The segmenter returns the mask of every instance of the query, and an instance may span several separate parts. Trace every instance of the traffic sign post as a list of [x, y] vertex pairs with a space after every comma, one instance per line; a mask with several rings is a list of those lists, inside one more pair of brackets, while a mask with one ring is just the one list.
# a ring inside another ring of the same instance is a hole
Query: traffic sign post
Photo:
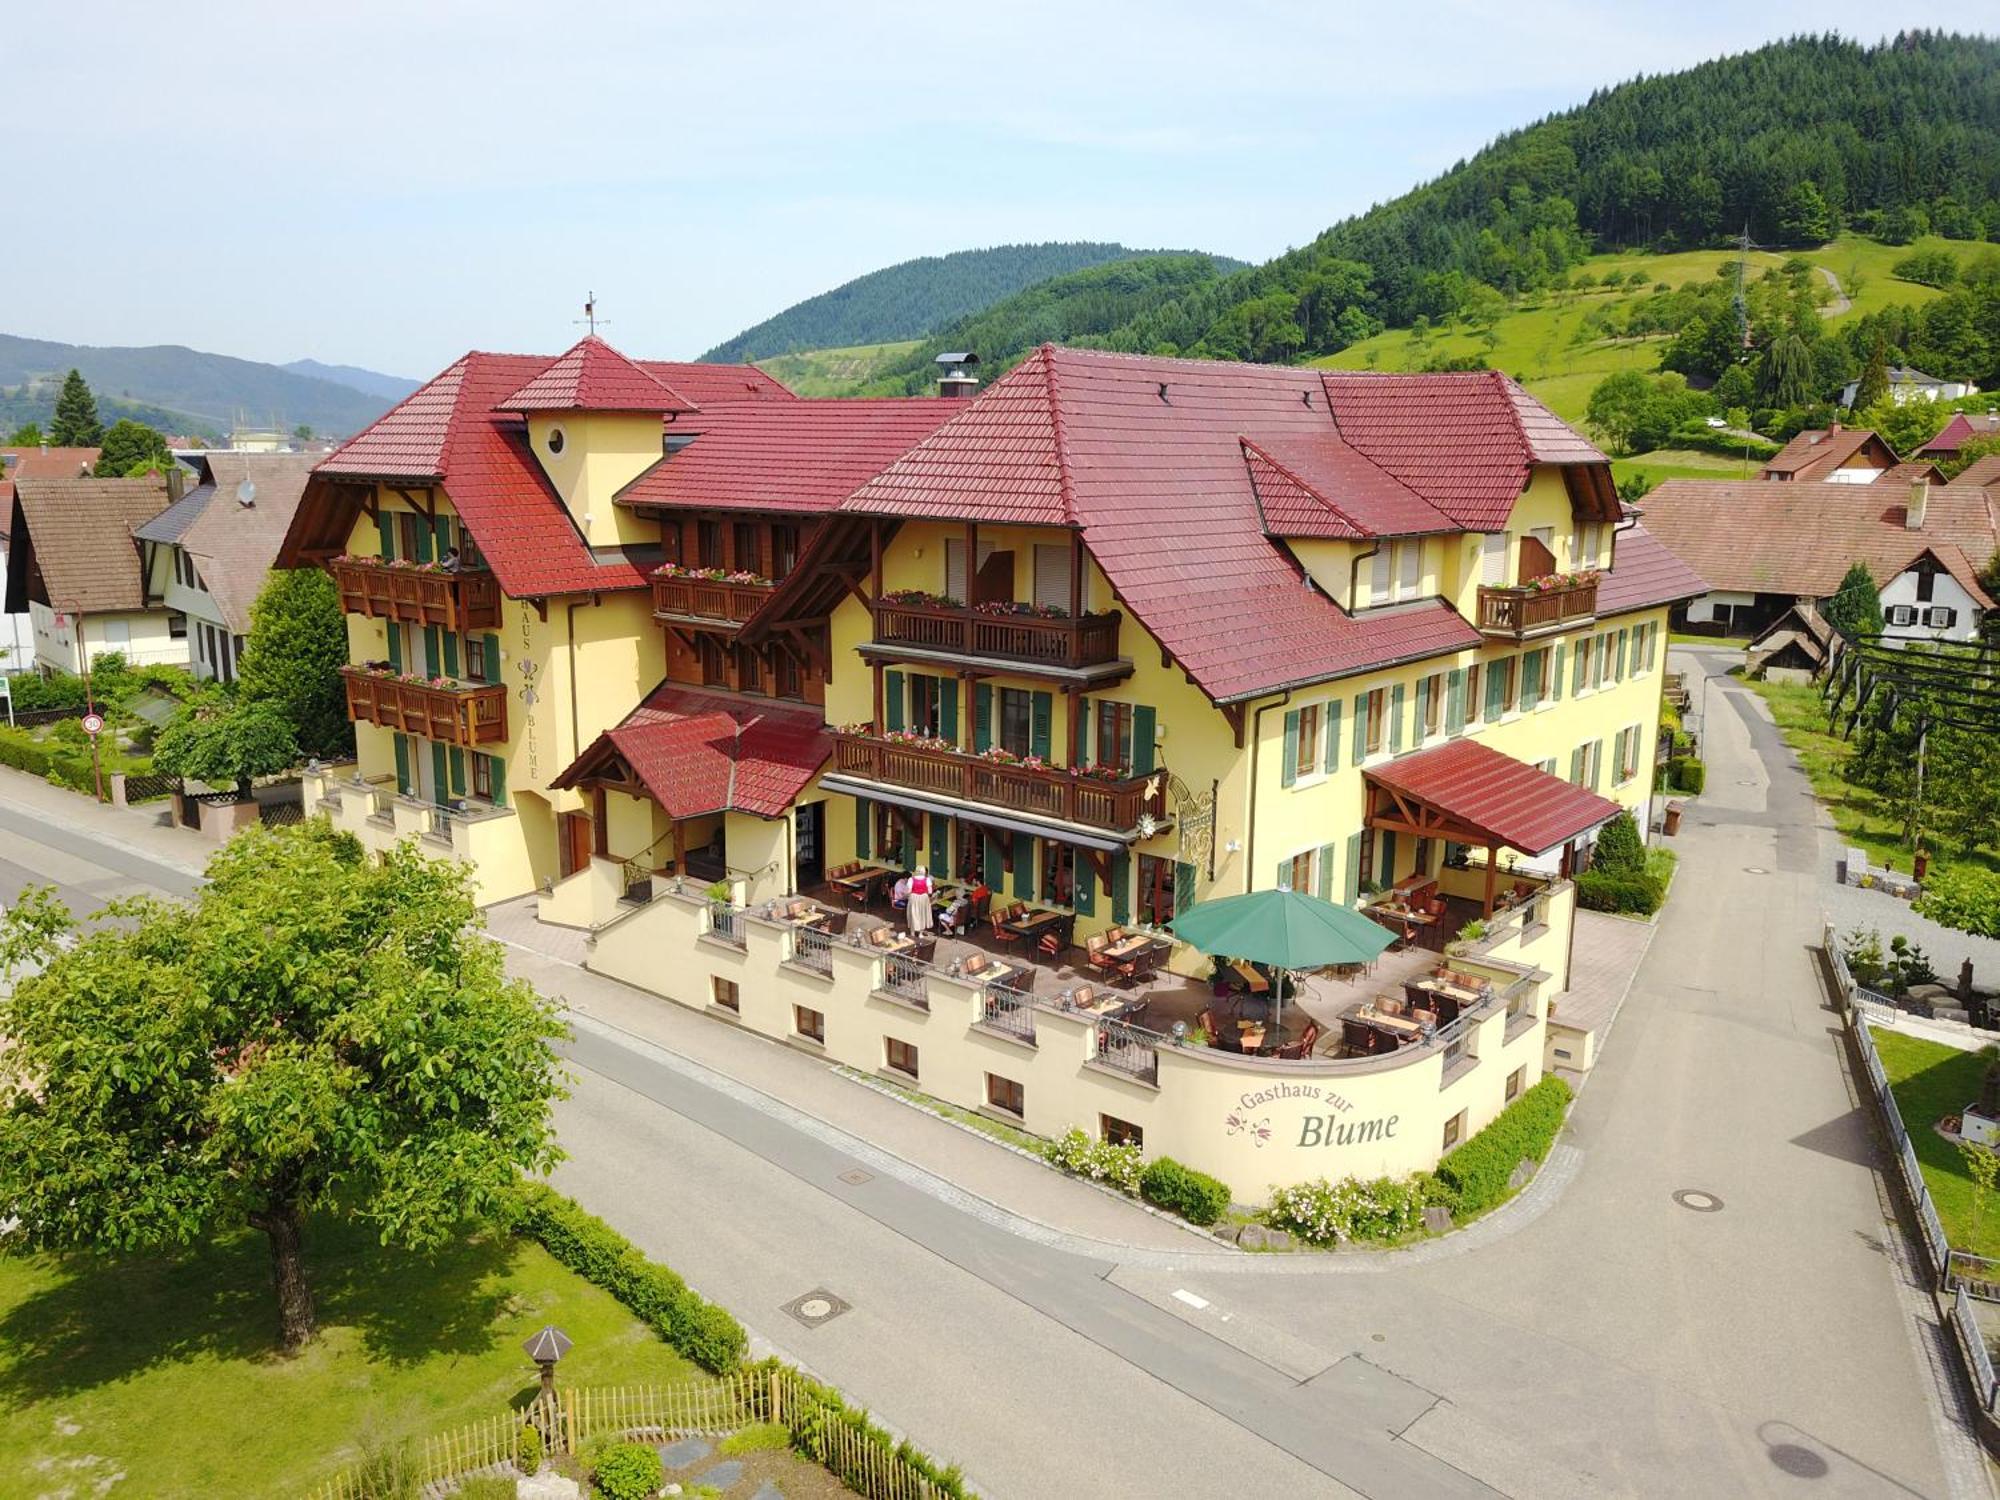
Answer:
[[80, 724], [90, 738], [93, 768], [94, 791], [98, 801], [104, 801], [98, 737], [104, 726], [104, 719], [96, 711], [86, 713]]

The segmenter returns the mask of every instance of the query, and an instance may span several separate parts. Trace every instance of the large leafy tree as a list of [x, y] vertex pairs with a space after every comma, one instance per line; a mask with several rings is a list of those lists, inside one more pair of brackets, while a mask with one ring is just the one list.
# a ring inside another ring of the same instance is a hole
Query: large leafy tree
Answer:
[[57, 446], [97, 447], [104, 436], [95, 398], [80, 372], [73, 367], [66, 376], [56, 401], [48, 441]]
[[201, 695], [185, 703], [159, 733], [154, 746], [153, 764], [160, 773], [197, 780], [212, 786], [235, 786], [240, 796], [248, 797], [252, 778], [284, 772], [297, 762], [298, 749], [294, 727], [282, 708], [275, 703], [239, 701], [219, 692]]
[[1815, 366], [1812, 354], [1805, 340], [1798, 333], [1788, 332], [1775, 340], [1765, 355], [1762, 371], [1766, 396], [1771, 405], [1782, 408], [1803, 407], [1814, 397]]
[[157, 429], [128, 418], [121, 418], [103, 433], [100, 456], [93, 472], [102, 477], [132, 477], [155, 471], [163, 472], [173, 461], [166, 439]]
[[1857, 560], [1847, 571], [1838, 589], [1827, 603], [1824, 613], [1828, 623], [1849, 637], [1869, 637], [1881, 634], [1884, 623], [1879, 591], [1867, 566]]
[[47, 890], [31, 890], [0, 923], [0, 958], [17, 982], [0, 996], [0, 1029], [11, 1045], [0, 1083], [0, 1201], [19, 1222], [12, 1240], [23, 1247], [123, 1251], [191, 1245], [247, 1224], [268, 1237], [283, 1348], [297, 1351], [316, 1330], [304, 1241], [310, 1215], [345, 1216], [367, 1223], [386, 1241], [422, 1249], [443, 1244], [468, 1220], [492, 1216], [519, 1172], [546, 1170], [558, 1157], [549, 1112], [562, 1087], [550, 1042], [563, 1031], [550, 1002], [505, 975], [498, 945], [481, 935], [463, 867], [426, 859], [407, 843], [377, 860], [319, 819], [287, 831], [246, 831], [210, 860], [207, 883], [191, 905], [137, 899], [113, 905], [117, 922], [82, 932]]
[[45, 441], [41, 427], [37, 422], [29, 421], [16, 428], [7, 440], [9, 446], [29, 447], [38, 446]]
[[238, 694], [246, 702], [271, 702], [282, 708], [296, 730], [299, 750], [312, 755], [335, 756], [352, 752], [354, 741], [339, 670], [346, 660], [347, 637], [337, 589], [329, 574], [319, 569], [273, 570], [252, 607], [251, 630], [239, 667]]

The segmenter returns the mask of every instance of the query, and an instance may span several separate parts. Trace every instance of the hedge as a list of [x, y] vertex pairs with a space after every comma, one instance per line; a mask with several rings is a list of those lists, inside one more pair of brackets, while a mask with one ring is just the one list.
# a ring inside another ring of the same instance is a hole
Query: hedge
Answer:
[[1690, 756], [1670, 758], [1666, 768], [1669, 785], [1675, 790], [1692, 795], [1699, 795], [1705, 788], [1705, 762]]
[[1172, 1158], [1163, 1156], [1148, 1164], [1140, 1174], [1139, 1191], [1146, 1200], [1199, 1226], [1212, 1225], [1227, 1211], [1231, 1201], [1230, 1188], [1217, 1178], [1184, 1165]]
[[749, 1341], [743, 1328], [726, 1310], [699, 1297], [672, 1269], [647, 1259], [641, 1251], [609, 1225], [546, 1185], [523, 1183], [517, 1191], [513, 1229], [539, 1243], [562, 1264], [607, 1291], [648, 1324], [675, 1350], [712, 1373], [725, 1373], [740, 1366]]
[[1546, 1075], [1505, 1109], [1495, 1119], [1439, 1162], [1434, 1175], [1434, 1195], [1457, 1216], [1480, 1212], [1495, 1205], [1506, 1196], [1510, 1177], [1523, 1158], [1541, 1163], [1561, 1127], [1573, 1090], [1557, 1075]]
[[1604, 869], [1594, 867], [1575, 877], [1578, 902], [1584, 909], [1601, 912], [1649, 916], [1658, 911], [1665, 898], [1666, 885], [1659, 877], [1642, 870]]
[[1781, 446], [1764, 438], [1747, 439], [1733, 435], [1725, 429], [1708, 428], [1704, 423], [1682, 425], [1672, 429], [1663, 447], [1701, 451], [1738, 459], [1748, 456], [1760, 460], [1775, 456]]
[[[943, 1466], [905, 1440], [899, 1441], [863, 1413], [848, 1406], [839, 1392], [792, 1368], [793, 1380], [783, 1420], [792, 1434], [795, 1447], [854, 1489], [861, 1492], [868, 1475], [853, 1449], [824, 1441], [824, 1430], [835, 1425], [848, 1427], [886, 1455], [893, 1455], [921, 1474], [952, 1500], [972, 1500], [957, 1465]], [[755, 1367], [761, 1370], [789, 1369], [773, 1358]], [[809, 1402], [809, 1409], [800, 1411], [797, 1400]]]

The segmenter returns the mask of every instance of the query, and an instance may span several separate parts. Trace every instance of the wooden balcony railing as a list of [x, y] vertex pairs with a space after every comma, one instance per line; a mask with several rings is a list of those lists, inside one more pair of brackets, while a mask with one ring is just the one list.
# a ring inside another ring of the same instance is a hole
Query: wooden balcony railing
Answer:
[[500, 590], [492, 573], [482, 568], [451, 572], [392, 566], [378, 562], [349, 559], [327, 564], [338, 588], [344, 612], [458, 631], [499, 629], [500, 622]]
[[1106, 664], [1118, 660], [1120, 615], [1117, 611], [1072, 618], [1050, 618], [1021, 614], [1000, 614], [935, 606], [881, 602], [875, 609], [875, 644], [884, 647], [903, 647], [1026, 663], [1045, 667], [1082, 668]]
[[415, 683], [358, 668], [341, 668], [346, 687], [348, 717], [353, 721], [370, 723], [444, 743], [470, 747], [507, 739], [506, 688], [500, 684], [445, 684]]
[[1517, 638], [1595, 616], [1599, 581], [1591, 578], [1545, 589], [1522, 586], [1480, 586], [1478, 590], [1478, 628], [1484, 633], [1509, 636]]
[[841, 732], [835, 736], [834, 767], [837, 772], [905, 788], [1118, 833], [1126, 833], [1137, 827], [1142, 813], [1161, 814], [1159, 798], [1146, 795], [1160, 780], [1160, 773], [1114, 781], [1076, 775], [1064, 770], [995, 762], [962, 752]]
[[654, 612], [658, 618], [708, 622], [720, 626], [735, 627], [755, 615], [770, 598], [775, 587], [773, 583], [739, 583], [678, 576], [674, 577], [656, 577], [652, 580]]

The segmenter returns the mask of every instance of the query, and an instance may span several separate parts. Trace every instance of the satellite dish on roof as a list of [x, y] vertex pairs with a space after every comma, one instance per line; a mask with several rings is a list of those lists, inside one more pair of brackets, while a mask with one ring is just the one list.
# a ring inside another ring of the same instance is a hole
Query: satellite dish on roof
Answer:
[[246, 478], [239, 483], [235, 492], [236, 499], [240, 505], [247, 507], [254, 505], [256, 488], [253, 480]]

